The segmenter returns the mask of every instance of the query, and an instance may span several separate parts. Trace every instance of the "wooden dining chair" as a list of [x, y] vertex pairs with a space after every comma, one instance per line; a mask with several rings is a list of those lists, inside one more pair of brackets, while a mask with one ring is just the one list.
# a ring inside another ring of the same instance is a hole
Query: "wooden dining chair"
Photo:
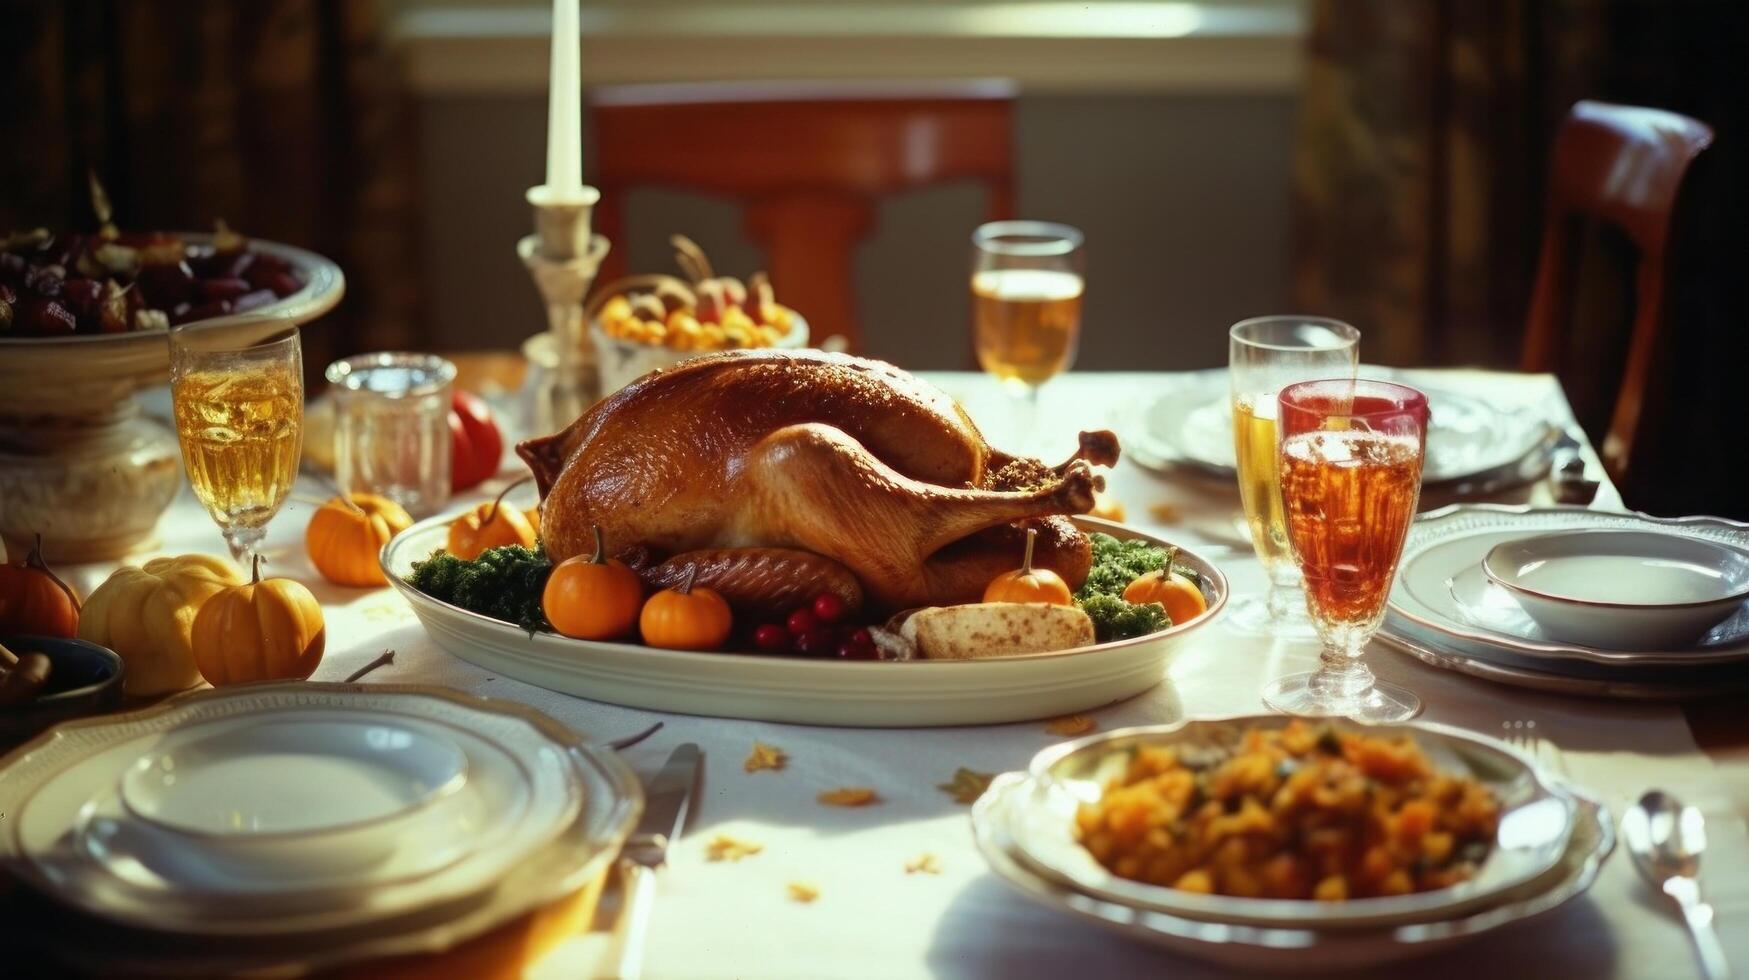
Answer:
[[[1010, 218], [1013, 203], [1012, 116], [1015, 88], [1009, 81], [985, 80], [941, 83], [747, 83], [704, 85], [640, 85], [596, 89], [591, 97], [597, 184], [604, 194], [596, 212], [597, 228], [611, 240], [622, 241], [624, 194], [635, 186], [656, 186], [730, 198], [742, 204], [745, 230], [765, 251], [775, 294], [809, 319], [814, 344], [836, 335], [860, 349], [854, 286], [855, 247], [873, 230], [879, 197], [948, 182], [971, 181], [986, 188], [990, 220]], [[601, 282], [623, 274], [623, 249], [610, 253]]]
[[1712, 128], [1692, 118], [1658, 109], [1585, 101], [1577, 102], [1559, 128], [1553, 146], [1544, 234], [1522, 353], [1524, 371], [1559, 371], [1567, 345], [1575, 285], [1575, 217], [1611, 225], [1633, 245], [1637, 263], [1633, 292], [1635, 308], [1625, 361], [1600, 454], [1611, 477], [1619, 483], [1629, 470], [1640, 444], [1640, 423], [1655, 362], [1660, 353], [1665, 325], [1665, 290], [1669, 236], [1679, 192], [1691, 162], [1713, 142]]

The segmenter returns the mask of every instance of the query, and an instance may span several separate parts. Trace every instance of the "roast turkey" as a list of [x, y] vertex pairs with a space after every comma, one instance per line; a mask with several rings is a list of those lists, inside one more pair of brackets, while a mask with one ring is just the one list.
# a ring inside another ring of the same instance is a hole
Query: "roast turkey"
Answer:
[[770, 612], [794, 606], [823, 590], [886, 610], [977, 601], [990, 578], [1019, 564], [1025, 527], [1041, 530], [1034, 563], [1055, 570], [1074, 587], [1086, 577], [1091, 558], [1088, 540], [1064, 516], [1090, 511], [1099, 482], [1091, 466], [1116, 462], [1117, 442], [1109, 432], [1083, 433], [1078, 452], [1056, 468], [991, 449], [959, 404], [935, 388], [883, 362], [820, 352], [737, 351], [698, 357], [640, 379], [599, 403], [558, 434], [521, 443], [517, 451], [533, 470], [543, 499], [542, 534], [548, 554], [556, 562], [593, 549], [592, 524], [602, 527], [610, 550], [656, 585], [673, 585], [690, 569], [740, 607]]

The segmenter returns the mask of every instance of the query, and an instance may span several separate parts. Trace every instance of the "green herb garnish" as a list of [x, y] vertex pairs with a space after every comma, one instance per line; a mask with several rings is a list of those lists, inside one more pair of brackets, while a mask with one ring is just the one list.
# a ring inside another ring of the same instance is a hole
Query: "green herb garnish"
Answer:
[[[1140, 541], [1121, 541], [1109, 535], [1095, 532], [1089, 535], [1094, 555], [1088, 577], [1075, 595], [1077, 603], [1093, 622], [1097, 640], [1101, 643], [1143, 635], [1170, 627], [1173, 623], [1159, 603], [1135, 604], [1123, 600], [1122, 595], [1129, 584], [1142, 575], [1163, 568], [1169, 559], [1168, 551]], [[1191, 569], [1175, 565], [1173, 570], [1200, 584], [1200, 578]]]
[[519, 626], [530, 633], [552, 630], [541, 608], [541, 596], [553, 565], [543, 550], [512, 546], [484, 550], [475, 560], [462, 560], [438, 548], [429, 558], [415, 563], [408, 581], [425, 594], [468, 610]]

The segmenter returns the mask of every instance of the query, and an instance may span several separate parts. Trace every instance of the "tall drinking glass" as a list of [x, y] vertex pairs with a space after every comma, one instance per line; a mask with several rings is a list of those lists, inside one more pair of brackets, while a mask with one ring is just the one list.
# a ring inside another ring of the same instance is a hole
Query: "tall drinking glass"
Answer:
[[982, 224], [973, 234], [973, 265], [971, 283], [974, 345], [981, 367], [1001, 381], [1018, 402], [1020, 431], [1030, 434], [1036, 425], [1039, 387], [1069, 367], [1074, 359], [1080, 326], [1084, 279], [1083, 234], [1072, 226], [1036, 221], [1004, 221]]
[[1357, 366], [1359, 331], [1347, 323], [1323, 317], [1271, 316], [1240, 321], [1230, 329], [1230, 388], [1240, 497], [1254, 547], [1269, 582], [1265, 596], [1246, 596], [1235, 601], [1230, 619], [1239, 628], [1281, 637], [1310, 639], [1315, 637], [1300, 586], [1300, 574], [1288, 544], [1278, 475], [1276, 407], [1277, 395], [1285, 385], [1316, 378], [1354, 378]]
[[267, 525], [286, 499], [294, 482], [301, 453], [303, 402], [301, 349], [297, 329], [278, 320], [264, 318], [237, 323], [181, 326], [170, 331], [172, 411], [187, 475], [194, 492], [219, 527], [235, 561], [249, 568]]
[[1296, 715], [1345, 716], [1368, 722], [1404, 721], [1419, 712], [1420, 700], [1404, 688], [1378, 683], [1360, 659], [1366, 644], [1381, 624], [1396, 568], [1418, 501], [1429, 412], [1425, 395], [1413, 388], [1382, 382], [1342, 379], [1305, 382], [1287, 387], [1279, 395], [1281, 491], [1290, 544], [1303, 572], [1308, 608], [1324, 649], [1317, 671], [1280, 678], [1265, 688], [1262, 699], [1277, 710]]
[[335, 457], [337, 483], [345, 493], [364, 492], [388, 497], [416, 515], [436, 513], [447, 501], [451, 491], [451, 432], [448, 424], [456, 366], [443, 358], [429, 354], [387, 352], [358, 355], [331, 363], [325, 373], [336, 402]]

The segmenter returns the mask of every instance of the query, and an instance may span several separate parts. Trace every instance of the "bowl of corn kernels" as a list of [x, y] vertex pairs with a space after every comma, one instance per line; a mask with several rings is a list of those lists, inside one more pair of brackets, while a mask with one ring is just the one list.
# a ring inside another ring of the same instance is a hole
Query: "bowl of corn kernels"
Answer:
[[610, 393], [654, 370], [667, 367], [694, 355], [732, 349], [799, 348], [808, 344], [808, 325], [798, 313], [776, 302], [770, 282], [761, 272], [744, 281], [715, 274], [703, 252], [685, 236], [674, 236], [677, 264], [685, 275], [640, 275], [621, 278], [596, 290], [587, 307], [591, 320], [590, 334], [597, 354], [603, 394]]

